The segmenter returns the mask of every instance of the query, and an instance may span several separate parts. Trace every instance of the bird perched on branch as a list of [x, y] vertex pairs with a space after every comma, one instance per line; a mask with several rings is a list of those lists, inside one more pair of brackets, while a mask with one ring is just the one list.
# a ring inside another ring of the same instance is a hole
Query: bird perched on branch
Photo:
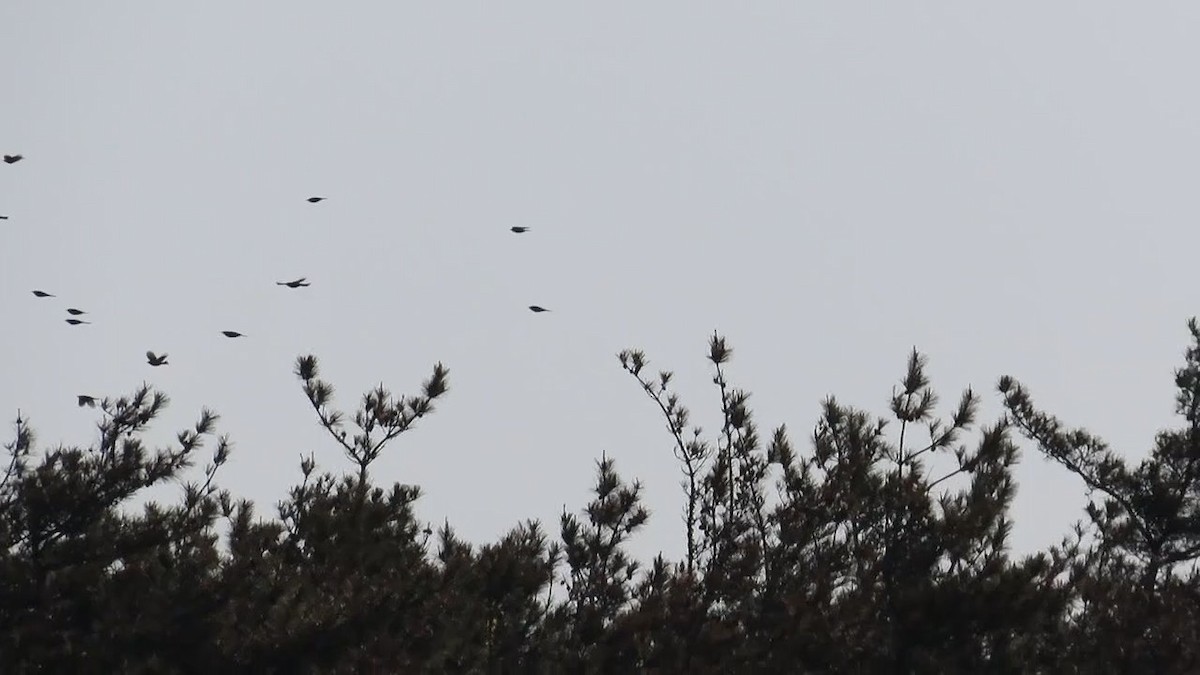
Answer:
[[149, 365], [157, 367], [157, 366], [166, 365], [168, 364], [167, 360], [168, 354], [157, 355], [152, 351], [147, 351], [146, 354]]
[[306, 202], [316, 204], [328, 198], [317, 196], [307, 198]]
[[311, 285], [305, 280], [307, 279], [303, 277], [301, 278], [287, 282], [276, 282], [277, 285], [286, 286], [289, 288], [293, 288], [306, 287]]
[[3, 156], [3, 161], [8, 164], [13, 164], [22, 160], [24, 156], [19, 154], [13, 155], [7, 155], [7, 154]]
[[223, 335], [229, 338], [243, 337], [245, 335], [235, 331], [222, 331]]
[[38, 298], [57, 297], [49, 293], [39, 290], [32, 290], [32, 294]]
[[90, 324], [91, 322], [73, 318], [65, 319], [65, 322], [71, 325], [75, 326], [83, 324]]
[[536, 305], [529, 306], [529, 308], [532, 312], [537, 313], [548, 312], [552, 310], [550, 310]]
[[84, 395], [77, 395], [77, 402], [79, 407], [89, 406], [94, 408], [96, 405], [96, 399], [94, 396]]

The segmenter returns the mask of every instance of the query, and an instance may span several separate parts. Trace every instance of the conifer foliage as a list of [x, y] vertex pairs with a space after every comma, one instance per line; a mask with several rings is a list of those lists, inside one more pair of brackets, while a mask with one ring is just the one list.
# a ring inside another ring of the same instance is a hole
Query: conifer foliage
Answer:
[[[661, 416], [681, 474], [681, 559], [635, 560], [627, 546], [649, 519], [640, 481], [624, 478], [607, 454], [599, 460], [590, 498], [578, 511], [564, 511], [555, 533], [527, 520], [487, 545], [462, 541], [447, 522], [435, 531], [415, 515], [418, 486], [380, 483], [370, 468], [449, 393], [449, 371], [439, 363], [415, 395], [396, 396], [381, 385], [365, 393], [352, 413], [340, 411], [313, 355], [297, 358], [295, 372], [306, 400], [351, 470], [320, 471], [313, 455], [301, 458], [297, 483], [268, 514], [219, 486], [218, 475], [234, 448], [208, 409], [168, 447], [147, 448], [146, 432], [170, 401], [146, 385], [127, 396], [96, 401], [97, 437], [88, 447], [39, 448], [29, 420], [17, 418], [0, 482], [0, 672], [472, 673], [1194, 672], [1200, 665], [1200, 325], [1193, 319], [1190, 345], [1175, 379], [1181, 428], [1159, 432], [1147, 457], [1136, 465], [1085, 430], [1072, 429], [1036, 407], [1028, 389], [1007, 375], [997, 385], [1004, 412], [998, 420], [980, 421], [981, 397], [969, 388], [947, 407], [932, 386], [925, 355], [913, 350], [882, 418], [829, 396], [803, 444], [784, 425], [761, 432], [748, 393], [729, 378], [733, 349], [720, 334], [709, 339], [708, 360], [720, 412], [705, 431], [673, 388], [671, 371], [652, 369], [644, 352], [624, 350], [618, 360]], [[1075, 477], [1090, 500], [1080, 523], [1055, 547], [1019, 558], [1009, 551], [1014, 473], [1022, 445], [1047, 456]], [[181, 483], [175, 504], [139, 503], [147, 487]]]

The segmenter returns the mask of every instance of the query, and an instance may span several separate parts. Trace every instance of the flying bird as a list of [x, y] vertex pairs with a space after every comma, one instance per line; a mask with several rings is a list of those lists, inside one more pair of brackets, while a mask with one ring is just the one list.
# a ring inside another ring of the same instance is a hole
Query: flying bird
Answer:
[[77, 316], [82, 315], [88, 313], [84, 311], [74, 308], [69, 308], [65, 311], [73, 316]]
[[310, 286], [305, 277], [301, 278], [287, 282], [276, 282], [277, 285], [286, 286], [290, 288], [294, 288], [305, 287]]
[[154, 366], [168, 365], [167, 359], [168, 354], [157, 355], [152, 351], [147, 351], [146, 355], [149, 365]]
[[33, 290], [32, 293], [35, 296], [39, 298], [56, 297], [56, 296], [40, 290]]
[[536, 305], [529, 306], [529, 308], [532, 312], [537, 313], [548, 312], [552, 310], [550, 310]]
[[0, 220], [7, 220], [10, 218], [6, 215], [0, 215]]
[[4, 162], [8, 164], [13, 164], [23, 159], [23, 155], [18, 154], [14, 155], [4, 155], [3, 158]]
[[235, 331], [222, 331], [223, 335], [229, 338], [243, 337], [245, 335]]
[[527, 232], [531, 228], [522, 226], [516, 226], [509, 229], [514, 233], [518, 233], [518, 234]]
[[314, 204], [320, 202], [328, 198], [317, 196], [307, 198], [306, 202]]
[[92, 407], [96, 407], [96, 398], [92, 396], [86, 395], [77, 395], [78, 406], [81, 407], [87, 406]]
[[65, 319], [65, 322], [71, 325], [90, 324], [91, 322], [73, 318]]

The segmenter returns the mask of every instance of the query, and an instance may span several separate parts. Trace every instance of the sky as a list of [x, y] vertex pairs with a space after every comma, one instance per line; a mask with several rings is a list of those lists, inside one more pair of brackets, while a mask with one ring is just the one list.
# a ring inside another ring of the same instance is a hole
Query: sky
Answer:
[[[235, 446], [217, 481], [269, 514], [300, 477], [301, 454], [338, 473], [352, 468], [317, 422], [292, 371], [297, 355], [314, 354], [345, 411], [376, 383], [412, 395], [440, 360], [450, 369], [450, 389], [433, 414], [393, 443], [373, 467], [374, 480], [421, 485], [420, 517], [483, 544], [530, 517], [556, 531], [559, 513], [584, 507], [602, 454], [627, 478], [641, 480], [652, 518], [630, 547], [641, 557], [683, 555], [681, 476], [662, 417], [615, 358], [622, 348], [643, 348], [655, 368], [676, 371], [675, 388], [706, 430], [719, 429], [719, 402], [704, 355], [714, 330], [733, 345], [730, 382], [747, 390], [763, 432], [785, 423], [804, 452], [825, 396], [882, 415], [913, 347], [925, 354], [946, 415], [967, 386], [984, 396], [982, 423], [1001, 415], [996, 380], [1007, 373], [1027, 385], [1039, 407], [1098, 434], [1134, 463], [1146, 455], [1156, 431], [1175, 425], [1172, 378], [1188, 340], [1185, 321], [1197, 312], [1198, 210], [1200, 4], [1183, 2], [833, 3], [432, 3], [203, 2], [0, 3], [0, 152], [26, 156], [0, 173], [0, 408], [10, 440], [18, 409], [48, 447], [94, 443], [99, 412], [75, 406], [76, 394], [123, 396], [148, 381], [173, 399], [149, 437], [165, 445], [209, 406]], [[1083, 485], [1022, 442], [1012, 548], [1027, 553], [1057, 542], [1082, 515]], [[67, 326], [65, 307], [85, 309], [91, 325]], [[145, 351], [168, 352], [169, 366], [150, 368]], [[313, 285], [293, 290], [274, 285], [302, 275]]]

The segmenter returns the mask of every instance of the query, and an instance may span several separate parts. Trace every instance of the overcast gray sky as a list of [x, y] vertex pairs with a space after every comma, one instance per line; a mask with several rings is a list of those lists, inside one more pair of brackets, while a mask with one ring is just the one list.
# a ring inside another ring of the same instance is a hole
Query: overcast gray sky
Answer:
[[[967, 385], [985, 393], [989, 421], [999, 413], [994, 381], [1007, 373], [1027, 382], [1040, 406], [1104, 436], [1131, 459], [1143, 457], [1157, 429], [1174, 424], [1172, 377], [1186, 343], [1185, 319], [1197, 311], [1199, 5], [1193, 2], [821, 3], [413, 3], [266, 2], [6, 2], [0, 5], [0, 151], [27, 157], [0, 170], [0, 354], [0, 410], [9, 426], [19, 407], [47, 444], [92, 442], [97, 411], [75, 407], [75, 394], [120, 395], [150, 381], [174, 399], [154, 433], [165, 442], [210, 405], [237, 447], [220, 480], [269, 511], [299, 477], [298, 456], [312, 451], [325, 469], [350, 468], [310, 411], [291, 369], [298, 354], [315, 353], [345, 410], [381, 380], [398, 393], [414, 393], [439, 359], [451, 369], [451, 390], [437, 412], [393, 445], [375, 467], [376, 480], [421, 484], [420, 514], [478, 542], [492, 540], [524, 517], [541, 518], [556, 531], [559, 511], [584, 505], [597, 457], [607, 451], [625, 477], [642, 479], [653, 515], [635, 550], [678, 558], [683, 549], [679, 476], [662, 419], [614, 357], [622, 347], [644, 347], [656, 367], [672, 369], [697, 422], [716, 429], [718, 404], [704, 356], [713, 329], [736, 348], [729, 378], [749, 390], [763, 431], [786, 422], [804, 449], [825, 394], [881, 414], [913, 345], [927, 354], [947, 411]], [[1019, 469], [1014, 546], [1023, 552], [1057, 541], [1080, 514], [1082, 485], [1029, 449]], [[86, 309], [94, 324], [71, 328], [63, 322], [67, 305]], [[146, 349], [170, 353], [169, 367], [149, 368]], [[300, 275], [313, 286], [292, 291], [273, 284]]]

